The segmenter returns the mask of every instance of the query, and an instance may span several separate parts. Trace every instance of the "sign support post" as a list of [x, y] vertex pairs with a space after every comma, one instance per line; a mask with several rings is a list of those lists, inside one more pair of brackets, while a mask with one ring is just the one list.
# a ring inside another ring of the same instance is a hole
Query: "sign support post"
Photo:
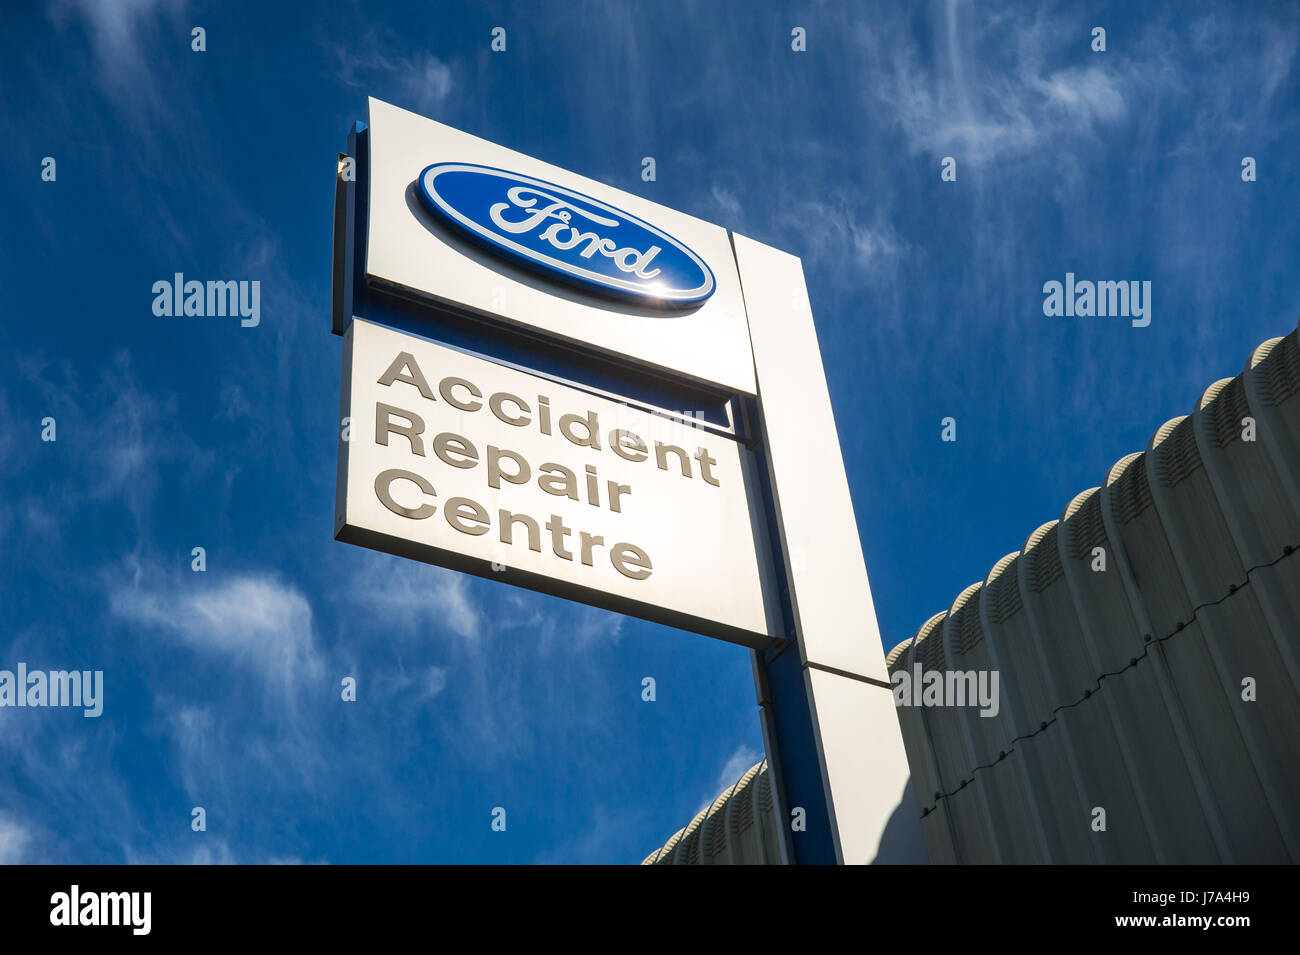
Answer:
[[783, 563], [789, 645], [779, 651], [753, 651], [756, 688], [778, 810], [786, 828], [790, 863], [927, 862], [907, 764], [800, 259], [733, 233], [733, 245], [745, 300], [758, 383], [758, 428], [768, 472], [772, 511], [779, 534], [777, 560]]
[[[342, 419], [351, 420], [351, 439], [341, 430], [336, 538], [546, 592], [749, 646], [786, 863], [925, 862], [923, 840], [800, 259], [723, 229], [372, 99], [367, 122], [354, 127], [336, 185], [333, 331], [347, 337]], [[702, 420], [687, 423], [675, 409], [686, 395], [699, 395]]]

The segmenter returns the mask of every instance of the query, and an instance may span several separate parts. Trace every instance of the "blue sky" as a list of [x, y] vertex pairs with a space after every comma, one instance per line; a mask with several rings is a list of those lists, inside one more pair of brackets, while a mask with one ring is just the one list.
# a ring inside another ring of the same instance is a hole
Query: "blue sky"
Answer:
[[[0, 96], [10, 135], [0, 185], [6, 222], [0, 240], [0, 666], [104, 669], [105, 712], [97, 721], [72, 710], [0, 709], [0, 862], [637, 862], [762, 755], [747, 652], [737, 647], [333, 542], [332, 529], [341, 341], [329, 333], [330, 232], [335, 158], [369, 94], [802, 255], [885, 646], [897, 644], [1130, 451], [1297, 319], [1300, 10], [1293, 4], [642, 3], [200, 4], [159, 0], [60, 0], [9, 13], [0, 42]], [[154, 317], [151, 284], [174, 274], [261, 281], [262, 323]], [[1152, 322], [1044, 316], [1042, 285], [1070, 271], [1082, 278], [1152, 281]], [[358, 676], [359, 702], [340, 703], [339, 679]], [[207, 548], [207, 573], [189, 571], [193, 546]], [[507, 28], [507, 52], [489, 51], [492, 27]], [[206, 808], [207, 832], [190, 831], [191, 807]], [[1091, 27], [1107, 29], [1107, 52], [1090, 50]], [[205, 27], [207, 52], [190, 51], [191, 27]], [[641, 157], [656, 157], [657, 182], [641, 181]], [[957, 418], [957, 442], [939, 440], [943, 417]], [[642, 677], [657, 678], [658, 700], [641, 702]], [[957, 182], [940, 181], [944, 156], [957, 159]], [[1258, 181], [1242, 182], [1242, 157], [1257, 159]], [[494, 806], [507, 808], [507, 832], [490, 830]], [[57, 419], [57, 442], [41, 441], [42, 418]], [[807, 52], [790, 50], [794, 26], [807, 30]], [[40, 180], [44, 156], [56, 158], [57, 180]]]

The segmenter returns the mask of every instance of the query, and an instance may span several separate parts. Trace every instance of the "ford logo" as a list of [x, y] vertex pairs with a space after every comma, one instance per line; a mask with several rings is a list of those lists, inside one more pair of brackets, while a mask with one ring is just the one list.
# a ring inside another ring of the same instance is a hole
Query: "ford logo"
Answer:
[[430, 165], [422, 171], [418, 181], [420, 200], [438, 219], [496, 255], [550, 277], [596, 292], [661, 305], [686, 305], [702, 302], [714, 292], [714, 275], [700, 257], [680, 241], [636, 217], [593, 198], [549, 182], [485, 166], [450, 162]]

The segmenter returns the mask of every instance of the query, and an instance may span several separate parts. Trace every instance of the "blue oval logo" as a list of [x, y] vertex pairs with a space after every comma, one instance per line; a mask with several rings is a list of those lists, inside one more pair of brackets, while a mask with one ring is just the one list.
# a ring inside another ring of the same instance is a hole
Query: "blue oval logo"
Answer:
[[548, 276], [592, 291], [659, 305], [686, 305], [702, 302], [714, 292], [714, 276], [702, 259], [680, 241], [632, 215], [593, 198], [549, 182], [485, 166], [450, 162], [430, 165], [421, 172], [418, 182], [421, 201], [438, 219], [495, 254]]

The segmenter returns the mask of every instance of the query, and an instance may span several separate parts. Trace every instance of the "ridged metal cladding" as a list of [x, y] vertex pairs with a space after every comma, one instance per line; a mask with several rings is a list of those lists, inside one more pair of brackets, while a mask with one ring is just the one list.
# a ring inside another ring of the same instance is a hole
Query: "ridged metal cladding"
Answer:
[[1154, 504], [1142, 464], [1144, 453], [1136, 452], [1122, 458], [1114, 464], [1108, 473], [1105, 488], [1110, 492], [1111, 510], [1118, 524], [1128, 524]]
[[1265, 403], [1273, 407], [1279, 406], [1300, 390], [1300, 349], [1293, 334], [1260, 346], [1258, 361], [1252, 355], [1251, 369], [1259, 368], [1263, 379]]
[[1107, 544], [1107, 537], [1099, 499], [1100, 488], [1095, 487], [1077, 494], [1066, 507], [1061, 519], [1066, 535], [1065, 545], [1068, 557], [1077, 560], [1090, 556], [1095, 548]]
[[[942, 634], [941, 627], [948, 614], [944, 611], [934, 615], [921, 626], [913, 637], [895, 647], [891, 654], [895, 651], [902, 651], [893, 656], [893, 662], [889, 664], [891, 674], [903, 670], [910, 670], [914, 663], [923, 662], [927, 651], [926, 643], [928, 638], [938, 630]], [[933, 641], [940, 645], [937, 649], [938, 658], [943, 659], [942, 640]]]
[[947, 611], [935, 614], [922, 625], [911, 639], [904, 641], [893, 648], [887, 657], [887, 665], [891, 674], [901, 671], [910, 670], [913, 663], [921, 660], [922, 642], [939, 627], [947, 617]]
[[1189, 416], [1181, 416], [1167, 422], [1158, 429], [1151, 439], [1148, 451], [1153, 457], [1156, 472], [1160, 485], [1167, 488], [1175, 487], [1202, 466]]
[[[1060, 521], [1048, 521], [1031, 533], [1020, 552], [1006, 555], [992, 567], [983, 584], [964, 588], [947, 612], [935, 615], [886, 657], [892, 674], [919, 662], [927, 669], [962, 668], [958, 660], [988, 639], [996, 652], [1025, 628], [1019, 615], [1033, 596], [1030, 625], [1039, 635], [1043, 667], [1054, 675], [1075, 674], [1092, 658], [1119, 670], [1138, 665], [1151, 641], [1189, 633], [1186, 654], [1169, 643], [1170, 664], [1147, 662], [1152, 674], [1159, 665], [1172, 699], [1205, 700], [1205, 693], [1225, 693], [1221, 684], [1194, 685], [1251, 650], [1258, 659], [1278, 659], [1282, 692], [1293, 686], [1300, 659], [1300, 568], [1279, 563], [1300, 545], [1300, 487], [1300, 346], [1295, 332], [1263, 342], [1252, 351], [1241, 375], [1215, 381], [1199, 395], [1194, 414], [1172, 418], [1154, 431], [1145, 451], [1123, 456], [1108, 469], [1102, 486], [1079, 492], [1064, 508]], [[1288, 752], [1279, 741], [1286, 735], [1261, 733], [1239, 713], [1216, 732], [1204, 706], [1171, 720], [1186, 719], [1192, 747], [1247, 732], [1262, 794], [1258, 805], [1224, 820], [1189, 785], [1175, 790], [1179, 813], [1199, 814], [1226, 831], [1219, 845], [1227, 856], [1200, 861], [1300, 861], [1300, 841], [1261, 855], [1249, 847], [1263, 844], [1241, 829], [1276, 824], [1279, 832], [1300, 833], [1300, 799], [1293, 798], [1292, 779], [1272, 768], [1293, 761], [1300, 748], [1300, 725], [1295, 727]], [[1170, 790], [1142, 777], [1160, 770], [1149, 760], [1104, 766], [1087, 739], [1061, 742], [1065, 731], [1034, 715], [1035, 742], [1052, 765], [1073, 765], [1085, 751], [1093, 769], [1115, 770], [1110, 777], [1169, 800]], [[1148, 738], [1148, 728], [1129, 725], [1087, 688], [1105, 678], [1131, 688], [1118, 673], [1087, 673], [1088, 683], [1058, 679], [1052, 708], [1086, 706], [1132, 750], [1150, 756], [1179, 734]], [[962, 756], [962, 748], [942, 739], [949, 725], [935, 713], [926, 733], [902, 720], [913, 773], [951, 779], [970, 778], [977, 767], [945, 764]], [[989, 833], [960, 832], [960, 813], [951, 813], [944, 823], [926, 828], [927, 840], [950, 840], [946, 846], [930, 845], [932, 856], [976, 862]], [[1057, 842], [1058, 861], [1097, 862], [1089, 841], [1071, 836]], [[1005, 840], [1019, 821], [1001, 817], [994, 799], [992, 836]], [[1198, 753], [1213, 787], [1218, 763], [1231, 754]], [[1073, 827], [1075, 820], [1052, 819], [1045, 804], [1035, 808], [1050, 825]], [[1047, 749], [1073, 744], [1077, 756], [1056, 758]], [[1210, 655], [1193, 656], [1193, 640], [1204, 641]], [[923, 809], [933, 809], [934, 794], [918, 794]], [[993, 774], [1009, 772], [1001, 762], [978, 771]], [[1180, 620], [1169, 611], [1181, 600], [1187, 605]], [[1004, 693], [1029, 692], [1004, 680]], [[1195, 626], [1198, 612], [1217, 622]], [[1068, 653], [1072, 662], [1057, 666], [1057, 656]], [[1157, 861], [1134, 856], [1131, 848], [1124, 861]], [[1212, 609], [1236, 593], [1236, 602]], [[1260, 582], [1247, 574], [1262, 567]], [[1189, 754], [1170, 752], [1180, 764]]]
[[947, 615], [943, 619], [943, 625], [938, 626], [918, 641], [913, 653], [913, 659], [920, 662], [924, 669], [931, 670], [941, 669], [946, 670], [948, 666], [946, 649], [942, 637], [943, 630], [946, 625]]
[[[1025, 849], [1023, 810], [1011, 810], [1001, 794], [1028, 794], [1052, 844], [1051, 862], [1300, 862], [1300, 771], [1292, 772], [1300, 742], [1300, 591], [1300, 520], [1300, 345], [1294, 332], [1262, 343], [1251, 352], [1242, 374], [1214, 382], [1200, 394], [1194, 415], [1175, 417], [1155, 430], [1145, 451], [1124, 456], [1109, 467], [1102, 485], [1075, 494], [1057, 520], [1038, 526], [1019, 551], [1009, 554], [886, 655], [888, 672], [961, 669], [960, 657], [998, 652], [1019, 679], [1002, 681], [1007, 713], [1024, 707], [1029, 738], [1004, 743], [1034, 757], [1048, 775], [966, 786], [948, 803], [948, 781], [976, 778], [976, 766], [953, 732], [963, 725], [985, 728], [978, 718], [959, 723], [943, 710], [898, 710], [930, 856], [936, 862], [1014, 860], [1013, 831]], [[766, 762], [760, 763], [646, 860], [646, 865], [776, 861], [780, 855]], [[1284, 732], [1269, 734], [1239, 714], [1217, 725], [1204, 704], [1180, 714], [1164, 708], [1160, 679], [1173, 700], [1200, 701], [1225, 689], [1206, 659], [1230, 665], [1248, 651], [1254, 660], [1277, 660], [1273, 697], [1288, 694]], [[1111, 808], [1111, 844], [1076, 828], [1099, 798]], [[1250, 746], [1223, 752], [1195, 750], [1198, 738], [1250, 739]], [[1233, 774], [1258, 776], [1258, 785], [1229, 790], [1216, 779], [1230, 761]], [[1019, 755], [978, 768], [981, 775], [1013, 772]], [[1063, 788], [1078, 789], [1080, 801], [1065, 813], [1055, 809]], [[988, 816], [972, 814], [969, 800], [974, 791], [988, 800]], [[1207, 802], [1189, 781], [1199, 770], [1213, 791]], [[1230, 580], [1236, 589], [1189, 597]], [[1197, 665], [1193, 640], [1211, 650]], [[1253, 442], [1244, 436], [1247, 418], [1259, 432]], [[1177, 752], [1178, 739], [1191, 740], [1192, 751]], [[1215, 803], [1234, 803], [1232, 813], [1216, 812]], [[1140, 819], [1144, 800], [1152, 819]], [[1073, 743], [1065, 727], [1076, 721]]]
[[990, 571], [982, 592], [982, 600], [987, 605], [990, 624], [1001, 624], [1019, 612], [1023, 607], [1015, 572], [1009, 573], [1020, 556], [1019, 552], [1013, 552], [1006, 555], [997, 562]]
[[1218, 381], [1207, 388], [1198, 402], [1198, 409], [1210, 418], [1211, 447], [1221, 449], [1236, 441], [1241, 440], [1241, 420], [1251, 414], [1243, 380], [1238, 377]]
[[896, 665], [900, 659], [908, 649], [909, 644], [905, 642], [899, 644], [890, 651], [886, 658], [886, 664], [888, 669], [892, 672], [896, 669]]
[[956, 657], [964, 657], [980, 643], [983, 637], [979, 617], [979, 601], [978, 596], [983, 586], [982, 582], [977, 582], [964, 589], [954, 602], [950, 611], [946, 628], [951, 628], [952, 636], [950, 653]]
[[744, 773], [736, 783], [695, 816], [688, 825], [673, 835], [664, 846], [646, 857], [641, 864], [655, 865], [769, 864], [779, 862], [779, 845], [767, 764], [764, 759]]
[[1021, 553], [1029, 586], [1034, 593], [1040, 593], [1061, 577], [1064, 573], [1056, 543], [1056, 534], [1059, 521], [1053, 520], [1037, 528], [1027, 540]]

